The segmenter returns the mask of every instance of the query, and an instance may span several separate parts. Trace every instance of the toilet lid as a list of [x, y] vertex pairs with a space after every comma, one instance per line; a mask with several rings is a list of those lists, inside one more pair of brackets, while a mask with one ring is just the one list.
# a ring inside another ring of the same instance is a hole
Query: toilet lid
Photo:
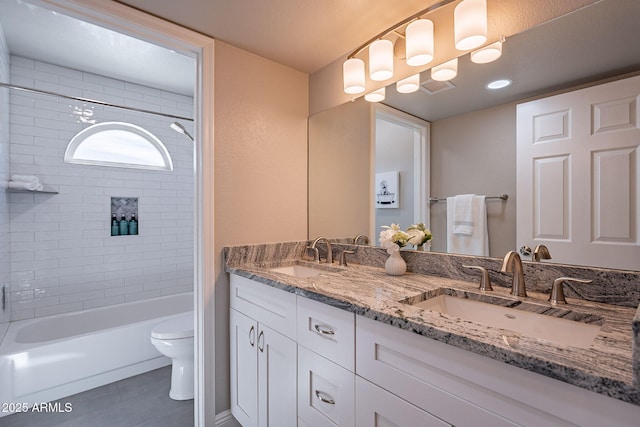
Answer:
[[176, 316], [153, 327], [151, 334], [152, 338], [163, 339], [171, 339], [188, 338], [194, 336], [194, 316], [192, 311]]

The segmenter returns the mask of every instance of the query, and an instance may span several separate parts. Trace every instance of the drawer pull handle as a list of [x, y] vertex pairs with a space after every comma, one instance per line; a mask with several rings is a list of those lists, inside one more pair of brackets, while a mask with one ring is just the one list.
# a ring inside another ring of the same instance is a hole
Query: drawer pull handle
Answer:
[[260, 352], [263, 352], [264, 350], [264, 331], [260, 331], [259, 335], [258, 336], [258, 348]]
[[315, 389], [316, 398], [317, 397], [321, 402], [333, 405], [335, 405], [335, 401], [332, 399], [327, 397], [323, 397], [327, 394]]
[[315, 324], [314, 327], [317, 332], [324, 335], [334, 335], [335, 333], [333, 330], [324, 328], [317, 324]]
[[255, 343], [255, 333], [254, 326], [251, 326], [249, 333], [249, 341], [251, 346], [254, 347]]

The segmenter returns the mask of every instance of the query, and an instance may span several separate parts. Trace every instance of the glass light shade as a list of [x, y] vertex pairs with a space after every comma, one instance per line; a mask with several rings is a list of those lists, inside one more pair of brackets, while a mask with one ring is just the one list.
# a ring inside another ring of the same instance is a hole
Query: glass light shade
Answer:
[[411, 93], [415, 92], [419, 89], [420, 81], [420, 74], [418, 73], [401, 80], [396, 83], [396, 90], [400, 93]]
[[364, 95], [365, 100], [371, 102], [379, 102], [384, 100], [385, 98], [385, 87], [383, 87], [379, 89]]
[[454, 59], [434, 67], [431, 70], [431, 78], [436, 81], [447, 81], [452, 79], [457, 76], [458, 63], [458, 59], [454, 57]]
[[364, 61], [358, 58], [351, 58], [344, 62], [343, 67], [343, 72], [344, 92], [348, 94], [358, 94], [364, 92], [365, 88], [365, 66]]
[[458, 50], [468, 50], [473, 49], [485, 43], [487, 39], [487, 7], [486, 0], [464, 0], [457, 5], [454, 11], [454, 23], [455, 45]]
[[369, 47], [369, 70], [370, 78], [375, 81], [381, 81], [389, 79], [393, 76], [394, 61], [393, 52], [393, 43], [388, 40], [375, 40]]
[[502, 43], [500, 40], [485, 47], [475, 51], [470, 54], [470, 58], [472, 62], [480, 64], [488, 63], [492, 62], [496, 60], [501, 56], [502, 52]]
[[406, 29], [406, 61], [409, 66], [419, 66], [427, 64], [433, 60], [434, 54], [434, 30], [433, 21], [426, 19], [419, 19], [409, 24]]

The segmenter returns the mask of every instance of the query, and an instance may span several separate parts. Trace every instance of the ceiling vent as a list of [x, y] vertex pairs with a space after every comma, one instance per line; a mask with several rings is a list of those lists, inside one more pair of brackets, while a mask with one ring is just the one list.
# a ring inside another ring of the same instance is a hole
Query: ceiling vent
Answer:
[[456, 87], [454, 84], [449, 81], [435, 81], [431, 79], [421, 83], [420, 89], [430, 95], [432, 95], [452, 89]]

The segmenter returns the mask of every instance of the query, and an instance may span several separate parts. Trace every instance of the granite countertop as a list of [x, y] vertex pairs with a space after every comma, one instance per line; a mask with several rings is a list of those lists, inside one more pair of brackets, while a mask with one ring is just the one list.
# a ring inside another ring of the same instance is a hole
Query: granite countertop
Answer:
[[[402, 276], [389, 276], [380, 268], [354, 264], [347, 267], [331, 266], [290, 259], [283, 263], [267, 262], [241, 263], [227, 262], [226, 271], [241, 276], [388, 324], [497, 360], [623, 401], [640, 405], [640, 388], [635, 377], [632, 351], [633, 339], [632, 323], [637, 309], [568, 298], [569, 305], [553, 307], [547, 301], [548, 295], [528, 290], [528, 298], [517, 298], [510, 295], [508, 288], [494, 286], [494, 291], [484, 294], [515, 302], [520, 301], [520, 309], [553, 315], [602, 325], [592, 345], [587, 349], [562, 345], [487, 326], [403, 303], [407, 299], [423, 298], [424, 292], [433, 294], [438, 288], [448, 288], [448, 292], [468, 298], [475, 298], [480, 294], [477, 283], [422, 274], [408, 273]], [[300, 278], [274, 272], [269, 269], [286, 264], [308, 265], [327, 271], [311, 278]]]

